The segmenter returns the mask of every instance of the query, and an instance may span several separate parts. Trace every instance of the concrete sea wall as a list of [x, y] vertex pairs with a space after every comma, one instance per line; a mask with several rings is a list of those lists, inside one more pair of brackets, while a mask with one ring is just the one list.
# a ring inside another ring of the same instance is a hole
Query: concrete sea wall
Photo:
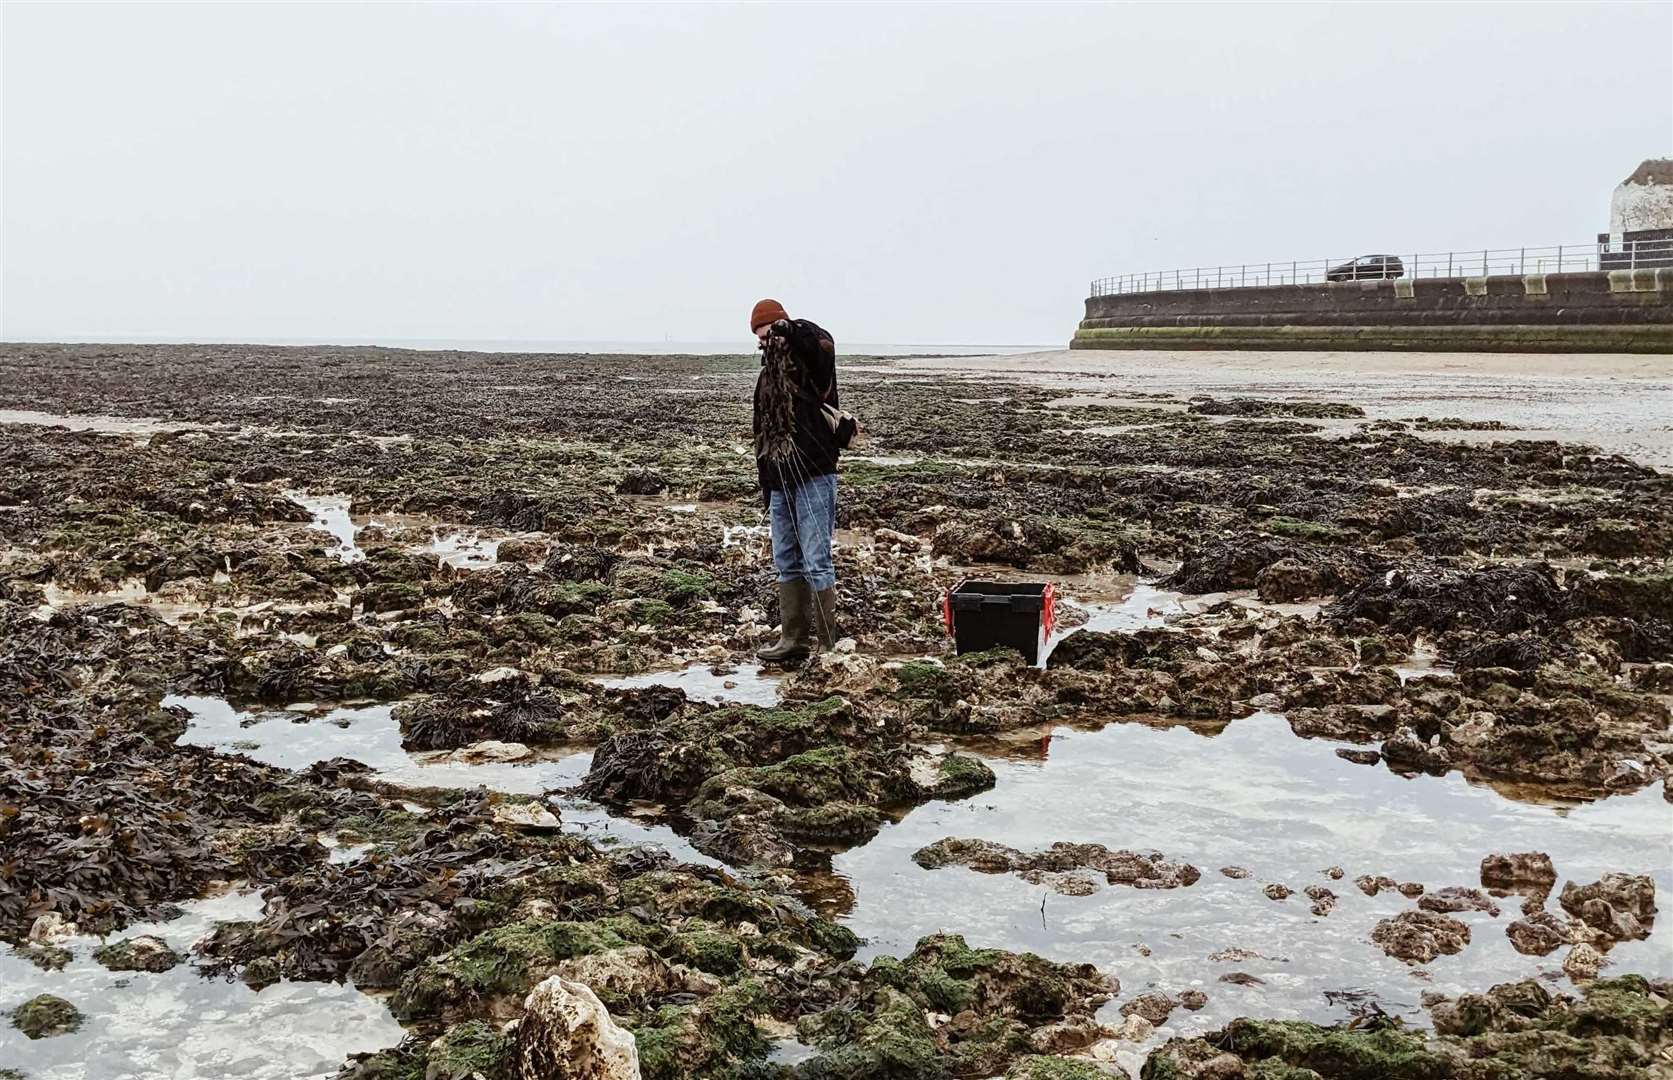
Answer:
[[1155, 291], [1091, 297], [1070, 347], [1078, 349], [1280, 349], [1335, 350], [1673, 353], [1673, 267], [1574, 273], [1357, 281], [1337, 283]]

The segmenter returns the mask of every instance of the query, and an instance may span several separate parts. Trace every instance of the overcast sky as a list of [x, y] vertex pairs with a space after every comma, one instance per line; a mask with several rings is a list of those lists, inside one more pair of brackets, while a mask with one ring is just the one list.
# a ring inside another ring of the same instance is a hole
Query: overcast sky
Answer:
[[1673, 155], [1673, 4], [830, 5], [4, 5], [4, 291], [0, 330], [6, 338], [319, 339], [746, 340], [750, 304], [768, 294], [849, 342], [1025, 344], [1067, 341], [1091, 277], [1178, 265], [1588, 241], [1607, 226], [1609, 193], [1644, 157]]

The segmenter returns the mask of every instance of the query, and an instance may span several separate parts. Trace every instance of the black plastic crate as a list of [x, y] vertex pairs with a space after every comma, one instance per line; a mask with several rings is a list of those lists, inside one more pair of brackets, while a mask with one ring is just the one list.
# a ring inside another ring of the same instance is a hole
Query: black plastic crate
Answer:
[[1016, 649], [1031, 664], [1037, 663], [1043, 647], [1052, 630], [1055, 590], [1051, 583], [964, 581], [950, 590], [944, 601], [944, 620], [960, 654], [981, 651], [1001, 646]]

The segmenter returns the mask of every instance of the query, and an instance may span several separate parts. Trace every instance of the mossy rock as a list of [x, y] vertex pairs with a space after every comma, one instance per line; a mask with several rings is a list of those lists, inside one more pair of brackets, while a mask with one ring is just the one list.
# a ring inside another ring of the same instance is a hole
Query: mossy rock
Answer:
[[26, 944], [15, 948], [17, 955], [44, 971], [60, 971], [73, 959], [73, 954], [68, 950], [59, 946], [38, 944]]
[[118, 941], [101, 947], [94, 952], [93, 959], [111, 971], [141, 971], [157, 973], [169, 970], [181, 963], [181, 957], [160, 939], [153, 936], [146, 935]]
[[624, 610], [627, 614], [629, 622], [654, 626], [665, 626], [675, 622], [676, 614], [674, 607], [663, 600], [651, 598], [635, 598], [628, 603]]
[[696, 1076], [738, 1078], [774, 1075], [765, 1062], [770, 1047], [755, 1023], [755, 1018], [769, 1013], [771, 1003], [763, 986], [752, 979], [725, 988], [691, 1007], [664, 1006], [633, 1027], [643, 1080], [681, 1080]]
[[1618, 1036], [1644, 1043], [1650, 1043], [1673, 1034], [1673, 1006], [1657, 1003], [1650, 998], [1651, 988], [1642, 976], [1626, 975], [1614, 978], [1597, 980], [1586, 988], [1583, 1000], [1573, 1007], [1563, 1021], [1566, 1032], [1577, 1037]]
[[941, 758], [938, 768], [938, 779], [931, 792], [934, 797], [942, 799], [955, 799], [990, 789], [996, 785], [996, 776], [988, 765], [976, 758], [954, 753]]
[[[861, 1001], [804, 1018], [799, 1025], [801, 1037], [824, 1050], [821, 1056], [800, 1066], [796, 1075], [837, 1080], [875, 1076], [929, 1077], [997, 1075], [1030, 1050], [1030, 1026], [1054, 1022], [1070, 1015], [1086, 1017], [1115, 991], [1115, 985], [1089, 965], [1061, 965], [1030, 954], [971, 948], [958, 935], [935, 935], [922, 939], [907, 958], [877, 957], [863, 978]], [[925, 1013], [970, 1014], [953, 1042], [945, 1042], [927, 1027]]]
[[532, 920], [493, 928], [443, 955], [431, 959], [406, 974], [390, 1003], [391, 1012], [404, 1023], [435, 1016], [483, 999], [525, 994], [560, 961], [637, 943], [617, 931], [638, 926], [633, 920], [617, 919], [590, 923]]
[[839, 801], [816, 807], [786, 810], [777, 816], [776, 823], [786, 837], [805, 842], [835, 844], [854, 844], [864, 842], [877, 832], [886, 818], [877, 808]]
[[494, 1026], [480, 1020], [471, 1020], [452, 1027], [427, 1047], [423, 1080], [508, 1080], [513, 1076], [511, 1057], [514, 1043]]
[[906, 1080], [942, 1080], [951, 1074], [927, 1021], [923, 1008], [903, 993], [887, 988], [875, 996], [866, 1012], [848, 1008], [833, 1009], [801, 1020], [797, 1025], [800, 1038], [822, 1049], [822, 1054], [798, 1065], [794, 1075], [802, 1080], [867, 1080], [884, 1077]]
[[414, 609], [423, 606], [424, 596], [421, 588], [405, 582], [382, 582], [367, 585], [358, 592], [357, 600], [361, 608], [368, 613], [390, 612]]
[[952, 672], [942, 665], [927, 661], [916, 660], [905, 662], [892, 671], [901, 695], [906, 698], [952, 701], [958, 696], [958, 681]]
[[1266, 520], [1263, 525], [1267, 531], [1284, 537], [1322, 544], [1334, 544], [1347, 542], [1356, 537], [1354, 533], [1328, 524], [1277, 516]]
[[1019, 1059], [1005, 1074], [1005, 1080], [1109, 1080], [1112, 1074], [1087, 1061], [1055, 1057], [1032, 1055]]
[[682, 932], [676, 936], [674, 959], [698, 970], [722, 977], [735, 974], [743, 968], [746, 960], [746, 953], [737, 935], [723, 929]]
[[674, 606], [684, 606], [713, 596], [717, 588], [715, 580], [710, 575], [675, 569], [664, 572], [661, 577], [660, 597]]
[[541, 643], [549, 643], [557, 637], [557, 630], [552, 618], [541, 612], [520, 612], [511, 617], [511, 623], [519, 637], [523, 640]]
[[1441, 1080], [1452, 1075], [1457, 1062], [1452, 1055], [1431, 1050], [1422, 1034], [1394, 1029], [1367, 1031], [1327, 1029], [1300, 1021], [1239, 1020], [1227, 1026], [1228, 1037], [1243, 1055], [1257, 1059], [1272, 1058], [1343, 1080]]
[[62, 998], [48, 994], [40, 994], [20, 1005], [12, 1011], [12, 1024], [30, 1039], [40, 1039], [74, 1032], [82, 1026], [83, 1015], [73, 1004]]
[[715, 782], [745, 786], [767, 793], [792, 806], [813, 807], [844, 801], [860, 804], [874, 803], [883, 797], [903, 795], [903, 790], [881, 790], [890, 778], [875, 776], [860, 753], [844, 745], [834, 745], [795, 754], [773, 765], [748, 768], [717, 778]]

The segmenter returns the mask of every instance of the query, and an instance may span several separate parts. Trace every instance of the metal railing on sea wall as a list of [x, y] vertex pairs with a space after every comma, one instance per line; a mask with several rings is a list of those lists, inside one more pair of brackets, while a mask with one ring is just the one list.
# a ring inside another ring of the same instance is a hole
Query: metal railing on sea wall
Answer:
[[1276, 261], [1134, 273], [1093, 280], [1090, 297], [1153, 291], [1238, 288], [1400, 278], [1451, 278], [1560, 273], [1673, 266], [1673, 238], [1658, 237], [1651, 239], [1626, 239], [1551, 246], [1366, 256], [1347, 258]]

